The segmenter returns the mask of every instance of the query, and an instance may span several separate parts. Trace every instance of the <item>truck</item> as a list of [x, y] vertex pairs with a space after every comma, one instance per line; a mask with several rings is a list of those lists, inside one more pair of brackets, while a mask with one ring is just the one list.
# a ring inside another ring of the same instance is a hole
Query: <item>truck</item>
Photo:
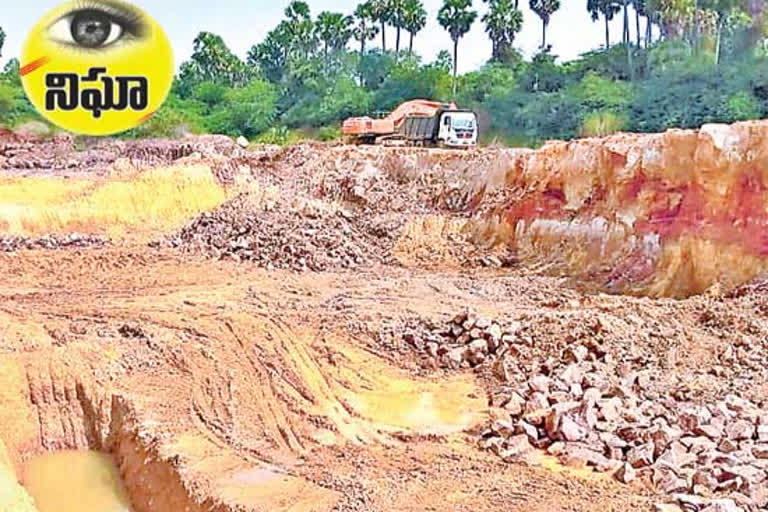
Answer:
[[418, 99], [406, 102], [397, 107], [393, 112], [380, 119], [368, 117], [356, 117], [345, 120], [342, 126], [342, 133], [347, 141], [358, 144], [386, 144], [469, 149], [477, 145], [479, 133], [477, 116], [473, 111], [459, 109], [455, 103], [446, 103], [428, 100]]

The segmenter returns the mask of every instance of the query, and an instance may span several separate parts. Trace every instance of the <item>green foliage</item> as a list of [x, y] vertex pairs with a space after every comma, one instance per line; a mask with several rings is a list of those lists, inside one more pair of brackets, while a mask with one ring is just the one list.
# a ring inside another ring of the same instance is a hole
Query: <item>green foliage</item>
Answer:
[[613, 111], [594, 111], [586, 115], [582, 124], [582, 128], [581, 132], [583, 136], [606, 136], [620, 131], [626, 128], [628, 122], [626, 117]]
[[342, 135], [341, 129], [339, 125], [330, 125], [328, 126], [322, 127], [318, 130], [317, 135], [317, 139], [321, 141], [327, 142], [339, 140]]
[[758, 118], [760, 115], [759, 106], [754, 96], [745, 91], [740, 91], [733, 94], [727, 100], [728, 112], [733, 120], [740, 121]]
[[492, 55], [492, 61], [505, 62], [516, 57], [513, 48], [513, 44], [517, 34], [521, 31], [523, 24], [523, 14], [516, 6], [513, 0], [486, 0], [489, 4], [489, 9], [482, 19], [486, 26], [486, 32], [491, 40], [493, 46]]
[[370, 111], [372, 103], [372, 94], [356, 84], [351, 78], [341, 78], [329, 89], [315, 96], [304, 98], [287, 110], [283, 117], [283, 121], [290, 127], [308, 126], [315, 127], [325, 125], [348, 117], [364, 115]]
[[[293, 0], [285, 9], [283, 19], [261, 40], [250, 48], [245, 62], [230, 51], [221, 37], [205, 31], [196, 37], [192, 57], [182, 64], [168, 100], [151, 120], [126, 135], [134, 137], [173, 137], [188, 132], [221, 133], [273, 144], [290, 144], [306, 137], [330, 141], [339, 139], [341, 122], [348, 117], [386, 113], [409, 99], [456, 100], [460, 107], [477, 110], [482, 127], [482, 142], [534, 146], [548, 139], [603, 135], [621, 130], [661, 131], [674, 127], [697, 127], [702, 124], [768, 117], [768, 53], [764, 44], [768, 18], [755, 4], [741, 0], [585, 0], [583, 15], [606, 24], [624, 9], [624, 42], [611, 46], [606, 26], [606, 47], [585, 53], [574, 61], [561, 63], [546, 43], [547, 27], [563, 0], [528, 0], [528, 5], [542, 22], [542, 48], [531, 60], [525, 60], [513, 47], [524, 20], [517, 0], [482, 0], [488, 5], [481, 20], [492, 47], [487, 64], [462, 76], [458, 75], [458, 45], [477, 19], [472, 0], [443, 0], [436, 19], [447, 32], [443, 50], [431, 64], [413, 53], [413, 38], [423, 30], [430, 15], [421, 0], [363, 0], [352, 13], [322, 11], [314, 18], [307, 1]], [[10, 126], [39, 118], [24, 95], [18, 73], [19, 63], [13, 58], [0, 76], [0, 123]], [[625, 7], [631, 4], [650, 28], [644, 34], [630, 21]], [[387, 51], [386, 26], [396, 29], [396, 51]], [[652, 40], [661, 31], [664, 40]], [[0, 51], [5, 35], [0, 31]]]
[[201, 82], [209, 81], [231, 87], [238, 87], [244, 85], [255, 76], [255, 72], [230, 51], [220, 36], [207, 32], [201, 32], [194, 41], [194, 50], [190, 59], [181, 65], [179, 79], [180, 83], [179, 90], [185, 95]]
[[615, 81], [602, 77], [594, 72], [590, 72], [585, 75], [579, 83], [573, 86], [570, 91], [571, 95], [578, 99], [585, 110], [601, 112], [607, 111], [622, 112], [628, 108], [632, 100], [632, 87], [625, 82]]
[[29, 121], [39, 121], [42, 119], [28, 100], [18, 79], [18, 73], [3, 73], [0, 77], [0, 126], [13, 127], [22, 122]]
[[267, 144], [283, 146], [294, 144], [302, 140], [303, 138], [302, 134], [297, 131], [293, 131], [284, 126], [277, 126], [271, 128], [254, 139], [254, 142], [258, 144]]
[[126, 133], [125, 136], [133, 138], [177, 138], [187, 133], [200, 133], [204, 131], [202, 119], [201, 119], [193, 113], [178, 109], [166, 104], [148, 121], [136, 128]]
[[[636, 97], [631, 106], [631, 128], [640, 131], [662, 131], [671, 127], [694, 128], [706, 123], [735, 121], [732, 108], [736, 108], [741, 116], [754, 105], [753, 113], [757, 112], [758, 108], [750, 82], [748, 69], [739, 65], [717, 68], [710, 65], [692, 65], [683, 63], [670, 72], [655, 76], [644, 82], [642, 87], [637, 88]], [[731, 106], [731, 100], [735, 97], [734, 102]]]
[[518, 78], [525, 68], [522, 58], [518, 54], [514, 64], [505, 65], [497, 63], [488, 64], [479, 70], [467, 74], [461, 77], [458, 94], [458, 101], [464, 105], [474, 105], [481, 104], [495, 93], [511, 90], [516, 87]]
[[388, 77], [376, 92], [374, 101], [376, 110], [383, 111], [393, 110], [399, 104], [408, 99], [423, 98], [447, 101], [451, 96], [451, 76], [446, 68], [438, 64], [421, 66], [415, 59], [401, 61], [393, 66]]
[[0, 121], [7, 120], [14, 108], [16, 103], [16, 89], [9, 84], [0, 83]]
[[245, 87], [228, 90], [223, 102], [213, 108], [206, 123], [210, 131], [234, 136], [244, 135], [247, 139], [253, 137], [267, 130], [275, 119], [277, 99], [277, 92], [271, 83], [260, 80], [255, 80]]

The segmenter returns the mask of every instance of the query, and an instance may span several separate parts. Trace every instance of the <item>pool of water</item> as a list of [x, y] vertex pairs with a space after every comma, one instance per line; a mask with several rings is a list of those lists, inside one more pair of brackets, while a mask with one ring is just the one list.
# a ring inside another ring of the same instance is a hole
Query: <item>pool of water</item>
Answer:
[[48, 453], [30, 460], [24, 468], [23, 484], [35, 501], [40, 512], [130, 512], [130, 502], [115, 463], [109, 455], [93, 451], [63, 451]]

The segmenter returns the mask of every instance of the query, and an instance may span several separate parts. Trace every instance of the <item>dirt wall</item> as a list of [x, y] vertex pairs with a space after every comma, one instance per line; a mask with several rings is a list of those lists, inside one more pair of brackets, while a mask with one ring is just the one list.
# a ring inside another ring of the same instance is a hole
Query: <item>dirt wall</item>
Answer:
[[549, 143], [531, 155], [509, 163], [507, 205], [496, 213], [509, 228], [502, 238], [517, 249], [525, 260], [546, 263], [560, 272], [589, 280], [612, 292], [680, 297], [703, 292], [716, 283], [728, 287], [747, 281], [768, 267], [768, 121], [707, 126], [699, 130], [674, 130], [661, 134], [619, 134], [608, 138]]

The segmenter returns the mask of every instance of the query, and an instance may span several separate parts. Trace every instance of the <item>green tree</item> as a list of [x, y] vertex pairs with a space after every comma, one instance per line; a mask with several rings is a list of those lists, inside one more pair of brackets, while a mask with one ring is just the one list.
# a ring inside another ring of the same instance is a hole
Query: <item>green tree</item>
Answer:
[[409, 49], [409, 53], [413, 54], [413, 46], [415, 35], [419, 33], [426, 26], [427, 20], [427, 13], [421, 0], [405, 0], [404, 6], [403, 23], [403, 28], [410, 34]]
[[8, 60], [3, 69], [2, 75], [0, 75], [0, 79], [17, 86], [21, 88], [21, 78], [19, 73], [20, 69], [20, 64], [18, 58], [13, 58]]
[[638, 46], [640, 45], [640, 32], [639, 17], [646, 17], [645, 42], [646, 49], [648, 48], [652, 41], [652, 35], [653, 25], [655, 21], [655, 14], [652, 10], [649, 0], [634, 0], [634, 4], [637, 16]]
[[386, 41], [386, 25], [388, 22], [390, 17], [389, 4], [388, 0], [370, 0], [373, 19], [377, 21], [380, 24], [382, 40], [382, 51], [387, 52]]
[[289, 54], [297, 54], [305, 58], [309, 56], [315, 47], [316, 43], [314, 24], [311, 18], [310, 8], [306, 2], [293, 0], [285, 10], [285, 15], [287, 19], [285, 27], [286, 35], [289, 46]]
[[249, 68], [236, 56], [231, 52], [220, 36], [207, 32], [202, 32], [194, 39], [193, 53], [190, 59], [182, 64], [180, 68], [180, 79], [182, 91], [188, 92], [196, 85], [205, 81], [221, 83], [233, 87], [244, 86], [252, 77], [257, 74], [255, 70]]
[[456, 80], [458, 73], [458, 46], [460, 39], [466, 35], [477, 18], [478, 14], [477, 11], [472, 10], [472, 0], [445, 0], [444, 4], [438, 12], [438, 21], [443, 28], [448, 31], [453, 42], [453, 75], [454, 79], [453, 90], [454, 96], [456, 92]]
[[677, 38], [681, 37], [694, 17], [698, 0], [646, 0], [646, 8], [652, 12], [656, 18], [661, 29], [662, 36], [666, 39]]
[[231, 89], [227, 91], [224, 101], [220, 102], [208, 117], [207, 122], [210, 131], [234, 136], [242, 135], [248, 138], [253, 137], [267, 130], [275, 118], [277, 98], [277, 91], [271, 83], [261, 80], [254, 80], [244, 88]]
[[1, 26], [0, 29], [0, 57], [2, 57], [2, 48], [3, 48], [6, 35]]
[[280, 81], [283, 77], [286, 65], [290, 54], [291, 42], [288, 27], [288, 22], [283, 21], [274, 30], [270, 31], [265, 39], [262, 43], [253, 46], [249, 51], [247, 57], [247, 66], [260, 69], [266, 78], [271, 81], [276, 83]]
[[370, 0], [357, 5], [354, 16], [356, 23], [353, 29], [353, 36], [360, 44], [360, 52], [361, 56], [365, 53], [366, 43], [374, 39], [378, 34], [379, 29], [375, 24], [376, 20], [374, 14], [372, 3]]
[[717, 18], [716, 27], [715, 65], [719, 65], [721, 61], [723, 32], [727, 21], [730, 14], [740, 6], [740, 0], [698, 0], [700, 8], [715, 12]]
[[329, 55], [329, 51], [338, 52], [345, 48], [352, 36], [352, 29], [353, 19], [340, 13], [335, 13], [324, 11], [319, 14], [315, 27], [315, 35], [323, 44], [323, 54], [327, 63]]
[[587, 0], [587, 9], [590, 14], [593, 21], [597, 21], [602, 14], [605, 26], [605, 47], [606, 49], [610, 48], [610, 27], [609, 23], [620, 10], [620, 6], [616, 2], [616, 0]]
[[523, 21], [523, 16], [521, 11], [516, 8], [516, 3], [511, 0], [485, 0], [489, 5], [489, 11], [483, 16], [482, 20], [486, 26], [486, 31], [492, 42], [492, 60], [496, 62], [502, 62], [507, 60], [511, 57], [513, 44], [517, 34], [522, 29]]
[[542, 20], [542, 42], [541, 49], [547, 49], [546, 38], [546, 34], [548, 25], [553, 14], [560, 9], [561, 4], [560, 0], [529, 0], [530, 9]]

